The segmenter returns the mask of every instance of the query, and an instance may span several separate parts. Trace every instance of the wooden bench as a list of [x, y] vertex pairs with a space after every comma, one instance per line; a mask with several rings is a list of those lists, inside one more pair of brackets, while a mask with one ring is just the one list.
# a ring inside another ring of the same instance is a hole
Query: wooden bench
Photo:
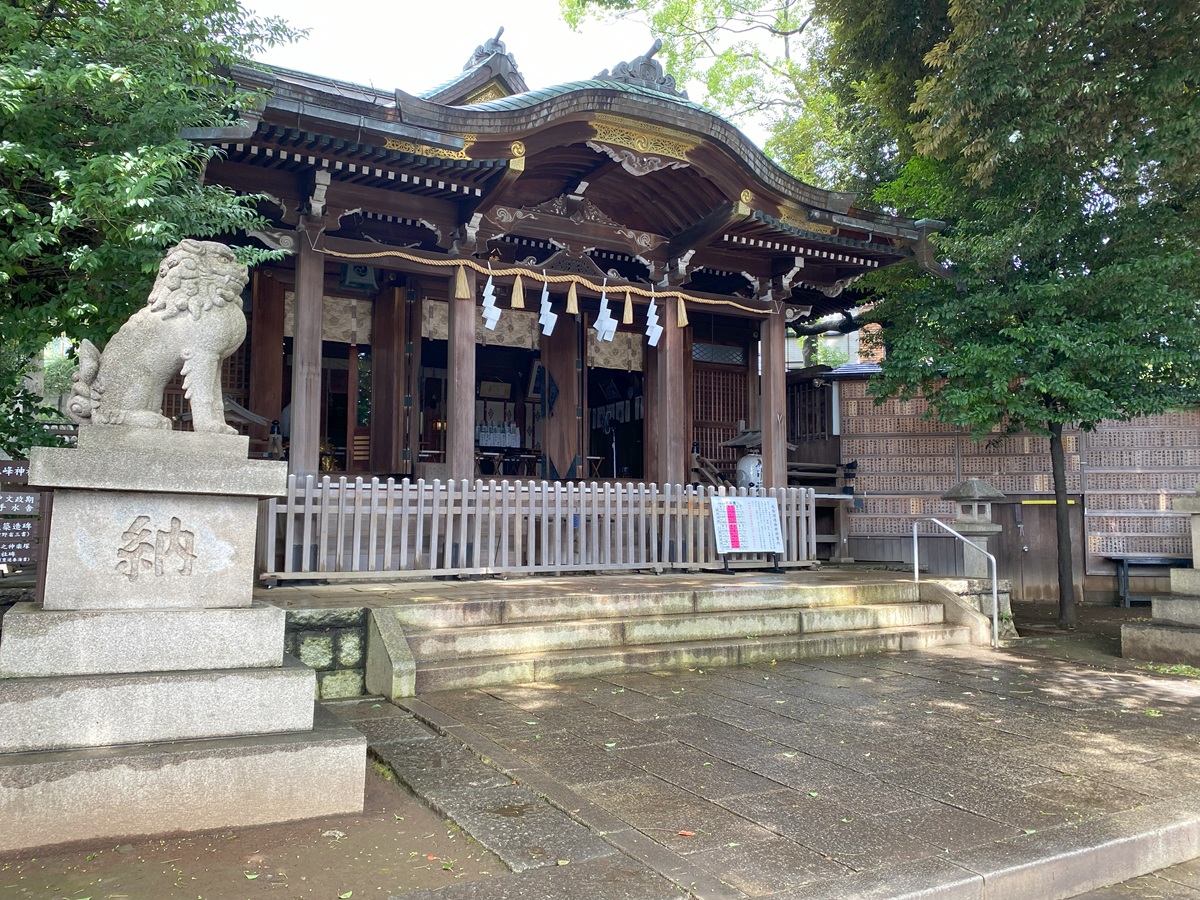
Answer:
[[1150, 595], [1132, 595], [1129, 591], [1129, 570], [1131, 566], [1152, 566], [1174, 568], [1191, 568], [1192, 558], [1143, 555], [1145, 554], [1113, 554], [1103, 557], [1114, 562], [1116, 566], [1117, 585], [1119, 606], [1128, 608], [1135, 602], [1150, 602]]

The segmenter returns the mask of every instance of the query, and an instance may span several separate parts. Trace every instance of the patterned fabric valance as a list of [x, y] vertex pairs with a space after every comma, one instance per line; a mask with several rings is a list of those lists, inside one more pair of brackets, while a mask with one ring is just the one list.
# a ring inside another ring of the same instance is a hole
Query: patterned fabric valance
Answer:
[[629, 371], [643, 371], [644, 337], [640, 332], [617, 331], [610, 342], [601, 342], [596, 340], [594, 330], [588, 328], [587, 355], [587, 366], [594, 368], [605, 368]]
[[[502, 309], [500, 317], [494, 330], [485, 329], [477, 308], [473, 312], [475, 319], [475, 342], [484, 346], [502, 346], [536, 350], [539, 345], [539, 333], [536, 313], [524, 310]], [[448, 302], [425, 299], [422, 304], [422, 337], [437, 340], [448, 340]]]
[[[325, 296], [322, 300], [322, 339], [326, 341], [363, 345], [371, 343], [371, 331], [373, 308], [371, 299]], [[294, 338], [294, 292], [284, 292], [284, 335]]]

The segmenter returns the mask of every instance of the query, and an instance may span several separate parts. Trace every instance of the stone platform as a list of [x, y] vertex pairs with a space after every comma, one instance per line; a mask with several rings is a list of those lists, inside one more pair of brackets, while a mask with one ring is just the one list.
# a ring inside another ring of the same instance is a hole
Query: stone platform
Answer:
[[266, 823], [362, 811], [366, 740], [352, 728], [314, 718], [315, 672], [283, 653], [285, 614], [252, 598], [258, 498], [283, 492], [286, 464], [247, 459], [248, 437], [89, 425], [81, 428], [77, 449], [36, 448], [31, 455], [30, 483], [55, 488], [43, 604], [19, 603], [5, 614], [0, 645], [0, 852], [65, 842]]
[[520, 875], [410, 895], [405, 900], [500, 900], [513, 897], [618, 897], [659, 900], [684, 894], [707, 900], [744, 900], [768, 895], [783, 900], [1058, 900], [1200, 856], [1199, 682], [1140, 673], [1114, 659], [1108, 671], [1024, 652], [961, 645], [907, 653], [757, 664], [700, 671], [609, 675], [581, 680], [438, 692], [398, 701], [400, 709], [380, 701], [347, 705], [345, 716], [368, 735], [374, 755], [392, 766], [403, 783], [505, 860]]
[[[36, 753], [0, 754], [0, 798], [4, 827], [0, 829], [0, 853], [70, 842], [261, 824], [362, 811], [366, 738], [319, 710], [311, 730], [281, 734]], [[72, 722], [63, 718], [57, 725], [68, 730]]]

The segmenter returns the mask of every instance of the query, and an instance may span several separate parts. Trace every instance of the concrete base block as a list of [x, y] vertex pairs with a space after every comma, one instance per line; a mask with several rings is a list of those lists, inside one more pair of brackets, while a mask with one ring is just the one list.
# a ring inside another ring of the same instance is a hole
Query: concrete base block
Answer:
[[1170, 589], [1172, 594], [1200, 597], [1200, 569], [1190, 568], [1171, 568], [1170, 573]]
[[1180, 664], [1200, 666], [1200, 628], [1152, 623], [1140, 624], [1126, 624], [1122, 626], [1122, 657], [1166, 664]]
[[371, 609], [367, 623], [367, 651], [365, 669], [365, 684], [368, 692], [379, 694], [391, 700], [416, 694], [416, 665], [405, 634], [404, 627], [390, 609], [377, 610]]
[[247, 608], [223, 609], [133, 610], [44, 610], [31, 603], [18, 603], [5, 614], [0, 649], [0, 678], [12, 678], [214, 669], [279, 667], [282, 663], [285, 611], [259, 602]]
[[335, 723], [331, 714], [320, 712], [313, 732], [52, 753], [0, 755], [0, 809], [4, 809], [4, 828], [0, 830], [0, 853], [74, 842], [266, 824], [331, 815], [362, 813], [364, 792], [366, 739], [354, 729]]
[[1154, 624], [1169, 624], [1200, 627], [1200, 596], [1160, 596], [1152, 597], [1151, 605]]
[[187, 740], [311, 730], [316, 677], [312, 670], [286, 657], [284, 666], [277, 668], [8, 679], [0, 681], [0, 753], [96, 747], [147, 742]]

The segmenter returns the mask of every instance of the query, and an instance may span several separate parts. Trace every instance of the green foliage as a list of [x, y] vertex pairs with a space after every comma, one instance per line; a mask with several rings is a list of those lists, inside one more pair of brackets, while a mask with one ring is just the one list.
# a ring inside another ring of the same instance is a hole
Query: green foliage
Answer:
[[[1019, 429], [1050, 434], [1052, 457], [1061, 460], [1063, 426], [1093, 427], [1103, 419], [1123, 420], [1197, 402], [1200, 381], [1200, 260], [1196, 236], [1200, 228], [1200, 167], [1195, 149], [1200, 117], [1200, 16], [1193, 7], [1137, 0], [1038, 0], [1003, 13], [981, 0], [956, 0], [950, 9], [952, 32], [925, 57], [931, 70], [914, 95], [914, 152], [901, 175], [876, 195], [884, 205], [949, 223], [935, 243], [953, 278], [940, 281], [912, 270], [881, 273], [872, 284], [882, 295], [871, 316], [886, 326], [887, 357], [873, 391], [880, 396], [926, 394], [939, 419], [969, 428], [976, 435]], [[1060, 625], [1074, 626], [1065, 476], [1059, 465], [1054, 473], [1058, 507]]]
[[72, 382], [72, 376], [77, 366], [76, 361], [66, 356], [56, 355], [45, 361], [43, 372], [43, 396], [47, 399], [67, 394], [71, 390]]
[[1113, 15], [1099, 16], [1091, 3], [1044, 0], [1012, 16], [996, 16], [979, 0], [957, 0], [953, 10], [954, 33], [928, 56], [941, 70], [922, 82], [916, 107], [924, 116], [913, 128], [921, 155], [910, 159], [899, 178], [877, 193], [883, 204], [950, 223], [936, 244], [955, 274], [950, 282], [908, 272], [881, 273], [875, 281], [883, 296], [872, 317], [886, 324], [887, 360], [876, 390], [889, 394], [930, 393], [940, 417], [984, 434], [992, 429], [1027, 428], [1047, 433], [1052, 423], [1090, 428], [1105, 418], [1124, 419], [1196, 402], [1200, 363], [1200, 261], [1196, 242], [1200, 180], [1193, 130], [1200, 111], [1200, 70], [1172, 59], [1200, 52], [1200, 22], [1195, 11], [1166, 16], [1158, 6], [1129, 0], [1104, 5]]
[[920, 60], [946, 34], [946, 0], [560, 0], [564, 18], [577, 28], [591, 15], [644, 20], [664, 43], [665, 67], [682, 82], [703, 84], [702, 101], [733, 122], [755, 121], [769, 132], [763, 150], [791, 174], [819, 186], [862, 193], [866, 205], [878, 180], [891, 178], [913, 145], [906, 129], [913, 119], [909, 111], [916, 81], [925, 74]]
[[[4, 313], [0, 344], [0, 395], [7, 416], [0, 424], [0, 448], [22, 453], [38, 435], [30, 426], [33, 410], [19, 385], [29, 362], [49, 340], [60, 335], [102, 343], [145, 298], [163, 251], [184, 237], [232, 236], [258, 223], [254, 198], [202, 183], [204, 168], [217, 150], [180, 138], [181, 129], [227, 125], [258, 98], [240, 91], [222, 73], [263, 46], [292, 39], [294, 33], [279, 20], [251, 17], [236, 0], [182, 0], [167, 5], [155, 0], [10, 0], [0, 5], [0, 300]], [[250, 250], [248, 262], [266, 254]]]
[[831, 127], [835, 117], [829, 83], [819, 68], [809, 65], [811, 42], [821, 40], [821, 35], [811, 33], [811, 0], [559, 0], [565, 19], [578, 29], [589, 16], [630, 17], [646, 22], [664, 44], [662, 58], [665, 69], [683, 85], [702, 84], [704, 104], [735, 123], [753, 121], [766, 127], [770, 135], [765, 150], [796, 176], [822, 184], [841, 179], [849, 132]]
[[816, 363], [834, 369], [849, 362], [850, 358], [849, 354], [839, 346], [820, 340], [817, 345]]

